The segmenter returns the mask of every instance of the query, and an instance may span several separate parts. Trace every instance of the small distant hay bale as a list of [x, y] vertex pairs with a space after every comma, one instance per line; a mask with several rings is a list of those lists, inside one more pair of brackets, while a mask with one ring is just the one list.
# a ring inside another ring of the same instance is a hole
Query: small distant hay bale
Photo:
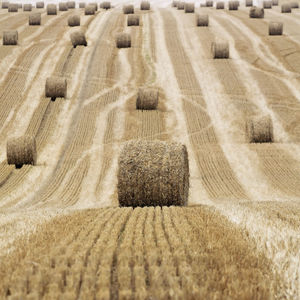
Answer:
[[79, 4], [79, 8], [85, 8], [86, 7], [86, 3], [84, 2], [80, 2]]
[[278, 6], [279, 2], [278, 0], [272, 0], [272, 6]]
[[139, 88], [136, 103], [136, 109], [139, 110], [156, 110], [158, 105], [158, 101], [159, 95], [158, 89], [150, 88]]
[[101, 3], [100, 4], [100, 8], [108, 10], [109, 9], [111, 9], [111, 2], [106, 1]]
[[172, 7], [177, 7], [177, 6], [179, 2], [180, 1], [173, 1], [172, 3]]
[[50, 97], [53, 102], [56, 98], [66, 98], [67, 90], [67, 81], [65, 78], [57, 77], [51, 77], [47, 78], [45, 86], [45, 95], [46, 97]]
[[18, 7], [19, 9], [18, 4], [10, 3], [9, 3], [8, 8], [8, 12], [18, 12]]
[[32, 4], [24, 4], [23, 9], [23, 11], [32, 11]]
[[23, 5], [20, 3], [18, 4], [17, 4], [19, 9], [22, 9]]
[[40, 1], [38, 2], [36, 2], [36, 8], [40, 9], [43, 8], [44, 8], [44, 2]]
[[271, 143], [274, 141], [273, 132], [273, 126], [271, 118], [268, 116], [266, 116], [262, 117], [255, 117], [246, 121], [246, 136], [247, 142], [252, 143]]
[[117, 33], [116, 40], [116, 44], [117, 48], [130, 48], [131, 46], [131, 35], [127, 33], [119, 33], [118, 35]]
[[231, 10], [238, 10], [239, 4], [239, 2], [237, 1], [229, 1], [228, 4], [228, 9]]
[[299, 6], [298, 2], [291, 2], [290, 4], [292, 9], [299, 8]]
[[206, 7], [213, 7], [213, 1], [209, 0], [207, 0], [205, 4]]
[[126, 14], [134, 14], [134, 6], [132, 5], [124, 5], [123, 8], [123, 13]]
[[8, 9], [9, 6], [9, 2], [2, 2], [2, 9]]
[[252, 7], [253, 5], [253, 0], [246, 0], [245, 5], [247, 7]]
[[24, 165], [36, 165], [37, 157], [36, 144], [35, 137], [26, 135], [21, 137], [16, 138], [12, 138], [7, 141], [7, 160], [8, 164], [17, 166], [16, 167], [16, 168], [20, 168]]
[[67, 3], [65, 2], [60, 2], [59, 5], [59, 11], [67, 11], [68, 9]]
[[18, 31], [14, 30], [10, 30], [8, 31], [4, 31], [3, 34], [3, 45], [17, 45], [18, 43]]
[[95, 11], [98, 11], [98, 4], [95, 2], [91, 2], [93, 3], [88, 4], [94, 6]]
[[75, 1], [68, 1], [67, 4], [67, 8], [70, 9], [75, 9], [76, 3], [75, 5]]
[[76, 26], [80, 26], [80, 16], [78, 15], [73, 15], [69, 17], [68, 20], [68, 26], [72, 26], [70, 27]]
[[263, 1], [263, 8], [266, 9], [271, 9], [272, 7], [272, 1]]
[[224, 9], [225, 5], [224, 2], [220, 1], [216, 3], [216, 9]]
[[270, 22], [269, 25], [269, 35], [282, 35], [283, 31], [283, 23], [281, 22]]
[[126, 143], [121, 151], [118, 163], [119, 167], [118, 172], [118, 198], [120, 206], [130, 206], [134, 207], [143, 206], [187, 206], [189, 190], [189, 164], [186, 146], [179, 143], [173, 142], [138, 140], [133, 140]]
[[178, 2], [177, 7], [178, 10], [184, 10], [184, 6], [185, 6], [184, 2], [180, 2], [182, 1]]
[[200, 8], [205, 7], [206, 7], [206, 4], [200, 4]]
[[214, 41], [216, 42], [212, 42], [211, 51], [212, 49], [213, 58], [216, 59], [228, 59], [229, 57], [229, 43], [225, 41]]
[[73, 47], [76, 48], [78, 46], [87, 46], [87, 42], [85, 37], [85, 33], [83, 31], [79, 30], [78, 31], [71, 33], [71, 35], [70, 36]]
[[195, 9], [195, 7], [194, 3], [185, 3], [185, 6], [184, 7], [185, 13], [194, 13]]
[[291, 13], [292, 9], [291, 8], [291, 4], [289, 3], [285, 3], [281, 5], [281, 12], [284, 13]]
[[201, 27], [204, 26], [208, 26], [209, 24], [209, 16], [207, 15], [200, 15], [200, 14], [196, 16], [196, 25]]
[[47, 7], [47, 15], [57, 15], [57, 8], [55, 4], [48, 4]]
[[33, 13], [29, 15], [29, 25], [34, 26], [41, 25], [41, 13]]
[[150, 10], [150, 2], [148, 1], [142, 1], [140, 7], [141, 10]]
[[264, 18], [264, 8], [257, 7], [253, 6], [255, 7], [251, 7], [249, 11], [249, 17], [252, 18]]
[[130, 26], [139, 26], [139, 23], [140, 19], [139, 15], [134, 15], [130, 14], [129, 16], [128, 14], [127, 21], [127, 25]]
[[87, 5], [85, 8], [85, 15], [94, 15], [95, 13], [95, 7], [92, 5]]

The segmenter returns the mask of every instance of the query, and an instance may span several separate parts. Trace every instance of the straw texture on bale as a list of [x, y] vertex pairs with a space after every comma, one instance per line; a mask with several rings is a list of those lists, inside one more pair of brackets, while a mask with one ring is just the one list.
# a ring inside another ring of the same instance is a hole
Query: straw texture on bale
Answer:
[[219, 41], [215, 41], [217, 42], [212, 42], [212, 46], [211, 47], [214, 60], [215, 59], [221, 59], [225, 58], [225, 59], [229, 58], [229, 43], [227, 42]]
[[177, 7], [177, 6], [179, 2], [180, 1], [173, 1], [172, 3], [172, 7]]
[[205, 7], [213, 7], [213, 1], [209, 0], [207, 0], [205, 5], [207, 6]]
[[180, 2], [182, 1], [178, 2], [177, 7], [178, 10], [184, 10], [184, 5], [185, 7], [184, 2]]
[[48, 79], [47, 77], [45, 88], [45, 96], [51, 98], [51, 100], [55, 100], [57, 98], [65, 98], [67, 93], [67, 81], [65, 78], [57, 77], [49, 77]]
[[32, 11], [32, 4], [24, 4], [23, 9], [23, 11]]
[[134, 6], [132, 5], [124, 5], [123, 8], [123, 13], [126, 14], [134, 14]]
[[9, 30], [11, 31], [4, 31], [3, 34], [3, 45], [17, 45], [18, 43], [18, 32], [14, 30]]
[[68, 9], [75, 9], [75, 1], [68, 1], [67, 4]]
[[292, 9], [295, 8], [299, 8], [299, 6], [298, 2], [291, 2], [290, 4]]
[[139, 26], [139, 23], [140, 19], [139, 15], [134, 15], [130, 14], [129, 16], [128, 14], [127, 21], [127, 25], [130, 26]]
[[8, 12], [18, 12], [18, 7], [19, 9], [18, 4], [10, 3], [9, 3], [8, 8]]
[[43, 8], [44, 8], [44, 2], [40, 2], [42, 1], [36, 3], [36, 8], [40, 8], [38, 9]]
[[229, 1], [228, 4], [228, 9], [231, 10], [238, 10], [239, 4], [237, 1]]
[[65, 2], [60, 2], [59, 5], [59, 11], [67, 11], [68, 9], [67, 3]]
[[271, 9], [272, 7], [272, 1], [263, 1], [263, 8], [266, 9]]
[[253, 1], [251, 0], [246, 0], [245, 5], [246, 7], [250, 7], [253, 6]]
[[22, 165], [36, 165], [37, 155], [35, 138], [31, 136], [24, 136], [16, 138], [12, 138], [7, 141], [7, 160], [8, 164], [12, 164], [16, 166], [18, 168], [22, 167]]
[[9, 3], [10, 2], [2, 2], [2, 9], [8, 9]]
[[150, 2], [148, 1], [142, 1], [140, 7], [141, 10], [150, 10]]
[[118, 197], [120, 206], [130, 206], [134, 207], [143, 206], [169, 206], [173, 205], [182, 206], [186, 205], [188, 201], [189, 185], [189, 169], [188, 154], [185, 145], [173, 142], [134, 140], [126, 143], [121, 152], [119, 159], [118, 182]]
[[281, 22], [270, 22], [269, 25], [269, 35], [282, 35], [283, 31], [283, 23]]
[[148, 88], [140, 88], [138, 92], [138, 94], [136, 102], [136, 109], [141, 110], [153, 110], [157, 109], [158, 103], [159, 94], [158, 89]]
[[73, 15], [69, 17], [68, 20], [68, 26], [72, 26], [70, 27], [76, 26], [80, 26], [80, 16], [78, 15]]
[[57, 8], [55, 4], [48, 4], [47, 7], [47, 15], [57, 15]]
[[254, 7], [256, 6], [252, 7], [251, 7], [249, 11], [249, 17], [252, 18], [264, 18], [264, 9], [259, 7]]
[[86, 3], [84, 2], [80, 2], [79, 4], [79, 8], [85, 8], [86, 7]]
[[279, 4], [278, 0], [272, 0], [272, 6], [278, 6], [278, 2]]
[[29, 15], [29, 25], [33, 25], [33, 26], [37, 25], [41, 25], [41, 13], [33, 13]]
[[87, 5], [85, 8], [85, 15], [94, 15], [95, 13], [95, 7], [92, 5]]
[[116, 44], [117, 48], [130, 48], [131, 46], [131, 35], [127, 33], [119, 33], [116, 37]]
[[111, 2], [106, 1], [101, 3], [100, 4], [100, 8], [105, 9], [107, 10], [111, 8]]
[[195, 7], [194, 3], [185, 3], [185, 8], [184, 6], [185, 13], [194, 13], [195, 9]]
[[224, 2], [217, 2], [216, 5], [216, 9], [224, 9], [225, 5]]
[[291, 13], [291, 7], [290, 3], [285, 3], [281, 5], [281, 12], [284, 13]]
[[252, 119], [247, 120], [246, 125], [246, 136], [247, 142], [252, 143], [271, 143], [274, 141], [273, 132], [273, 126], [271, 118], [269, 116], [266, 116], [262, 117], [255, 117]]
[[196, 18], [196, 25], [199, 26], [208, 26], [209, 24], [209, 19], [208, 15], [197, 15]]
[[87, 43], [84, 32], [80, 30], [79, 31], [73, 32], [70, 36], [73, 47], [76, 48], [76, 46], [87, 46]]

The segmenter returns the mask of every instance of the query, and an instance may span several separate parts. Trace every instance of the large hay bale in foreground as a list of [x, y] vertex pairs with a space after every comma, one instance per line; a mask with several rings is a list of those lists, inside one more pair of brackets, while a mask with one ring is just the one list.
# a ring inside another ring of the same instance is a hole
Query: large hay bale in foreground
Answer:
[[205, 4], [206, 7], [213, 7], [213, 1], [209, 0], [207, 0]]
[[18, 7], [19, 9], [18, 4], [10, 3], [9, 3], [8, 8], [8, 12], [18, 12]]
[[12, 164], [16, 166], [16, 168], [20, 168], [24, 165], [36, 165], [37, 155], [35, 138], [31, 136], [24, 136], [16, 138], [12, 138], [7, 141], [7, 160], [8, 164]]
[[179, 1], [177, 5], [177, 9], [180, 10], [184, 10], [184, 6], [185, 6], [184, 2], [180, 1]]
[[57, 77], [50, 77], [48, 78], [47, 78], [45, 86], [45, 97], [50, 97], [53, 102], [56, 98], [65, 98], [67, 93], [67, 81], [65, 78]]
[[196, 15], [196, 26], [208, 26], [209, 24], [209, 17], [208, 15], [204, 15], [200, 14], [202, 15]]
[[229, 57], [229, 44], [228, 42], [220, 41], [214, 41], [216, 42], [212, 42], [211, 51], [212, 49], [212, 54], [214, 59], [228, 59]]
[[127, 25], [130, 26], [139, 26], [139, 23], [140, 19], [139, 15], [134, 15], [130, 14], [129, 16], [128, 14], [127, 21]]
[[142, 1], [140, 7], [141, 10], [150, 10], [150, 2], [148, 1]]
[[269, 25], [269, 35], [282, 35], [283, 31], [283, 23], [281, 22], [270, 22]]
[[2, 9], [8, 9], [9, 3], [10, 2], [2, 2]]
[[95, 7], [92, 5], [87, 5], [85, 8], [85, 15], [94, 15], [95, 13]]
[[100, 4], [100, 8], [105, 9], [107, 10], [111, 8], [111, 2], [106, 1], [101, 3]]
[[57, 15], [57, 8], [55, 4], [48, 4], [47, 7], [47, 15]]
[[70, 9], [75, 9], [76, 3], [75, 5], [75, 1], [68, 1], [67, 4], [67, 8]]
[[123, 8], [123, 13], [126, 14], [134, 14], [134, 6], [132, 5], [124, 5]]
[[272, 6], [278, 6], [278, 2], [279, 4], [278, 0], [272, 0]]
[[59, 11], [68, 11], [68, 7], [66, 2], [60, 2], [59, 5]]
[[292, 9], [299, 8], [299, 6], [298, 2], [291, 2], [290, 5]]
[[290, 3], [285, 3], [281, 5], [281, 12], [284, 13], [291, 13], [292, 10], [291, 7]]
[[125, 143], [119, 158], [118, 183], [118, 198], [120, 206], [130, 206], [134, 207], [143, 206], [169, 206], [173, 205], [182, 206], [186, 205], [188, 201], [189, 185], [189, 168], [188, 155], [186, 146], [175, 142], [152, 141], [140, 140], [135, 140]]
[[131, 35], [127, 33], [119, 33], [118, 35], [117, 33], [116, 40], [116, 44], [117, 48], [130, 48], [131, 46]]
[[238, 10], [239, 4], [239, 2], [237, 1], [229, 1], [228, 4], [228, 9], [231, 10]]
[[272, 7], [272, 1], [263, 1], [263, 8], [266, 9], [271, 9]]
[[4, 31], [3, 34], [3, 45], [17, 45], [18, 43], [18, 31], [14, 30], [10, 30], [8, 31]]
[[141, 110], [156, 110], [158, 105], [158, 101], [159, 95], [158, 89], [150, 88], [140, 88], [138, 92], [138, 94], [136, 102], [136, 109]]
[[245, 5], [247, 7], [252, 7], [253, 5], [253, 1], [251, 0], [246, 0]]
[[40, 1], [36, 3], [36, 8], [40, 9], [43, 8], [44, 8], [44, 2]]
[[24, 4], [23, 9], [23, 11], [32, 11], [32, 4]]
[[185, 13], [194, 13], [195, 9], [195, 7], [194, 3], [185, 3], [185, 6], [184, 7]]
[[68, 20], [68, 26], [72, 26], [70, 27], [76, 26], [80, 26], [80, 16], [78, 15], [73, 15], [69, 17]]
[[34, 26], [41, 25], [41, 13], [33, 13], [29, 15], [29, 25]]
[[251, 7], [249, 11], [249, 17], [252, 18], [264, 18], [264, 9], [259, 7], [254, 7], [256, 6], [252, 7]]
[[266, 116], [262, 117], [255, 117], [246, 121], [246, 136], [247, 142], [252, 143], [271, 143], [274, 141], [273, 132], [273, 126], [271, 118], [268, 116]]
[[86, 3], [84, 2], [80, 2], [79, 4], [79, 8], [85, 8], [86, 7]]
[[224, 9], [225, 7], [225, 3], [222, 1], [220, 1], [216, 3], [216, 9]]
[[78, 46], [87, 46], [87, 42], [85, 37], [85, 33], [83, 31], [79, 30], [78, 31], [71, 33], [71, 35], [70, 36], [73, 47], [76, 48]]

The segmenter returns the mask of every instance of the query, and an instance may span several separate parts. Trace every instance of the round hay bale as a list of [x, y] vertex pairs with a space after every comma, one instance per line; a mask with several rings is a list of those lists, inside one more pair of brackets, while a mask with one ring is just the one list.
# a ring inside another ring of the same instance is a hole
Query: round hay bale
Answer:
[[178, 10], [184, 10], [184, 5], [185, 7], [184, 2], [180, 2], [182, 1], [178, 2], [177, 7]]
[[177, 7], [177, 6], [179, 2], [180, 1], [173, 1], [172, 3], [172, 7]]
[[120, 206], [130, 206], [134, 207], [143, 206], [169, 206], [173, 205], [180, 206], [187, 206], [189, 190], [189, 164], [186, 146], [179, 143], [173, 142], [137, 140], [133, 140], [126, 143], [125, 144], [120, 154], [118, 165], [119, 165], [118, 176], [118, 198]]
[[24, 165], [36, 165], [37, 158], [36, 143], [35, 139], [34, 137], [25, 135], [25, 136], [20, 137], [16, 138], [12, 138], [7, 141], [7, 160], [8, 164], [12, 164], [16, 166], [16, 168], [20, 168]]
[[67, 90], [67, 81], [65, 78], [57, 77], [48, 77], [46, 81], [45, 88], [45, 97], [50, 97], [53, 102], [56, 98], [66, 98]]
[[211, 47], [214, 60], [215, 59], [228, 59], [229, 57], [229, 44], [228, 42], [218, 41], [214, 41], [216, 42], [212, 42], [212, 46]]
[[35, 26], [36, 25], [41, 25], [41, 13], [33, 13], [29, 15], [29, 25]]
[[299, 8], [299, 6], [298, 2], [291, 2], [290, 4], [292, 9]]
[[216, 5], [216, 9], [224, 9], [225, 5], [224, 2], [220, 1], [221, 2], [217, 2]]
[[86, 7], [86, 3], [84, 2], [80, 2], [79, 4], [79, 8], [85, 8]]
[[282, 35], [283, 31], [283, 23], [281, 22], [270, 22], [269, 25], [269, 35]]
[[76, 7], [75, 2], [76, 1], [68, 1], [67, 4], [67, 8], [70, 9], [75, 9], [75, 5]]
[[18, 7], [19, 9], [18, 4], [10, 3], [9, 3], [8, 8], [8, 12], [18, 12]]
[[3, 34], [3, 45], [17, 45], [18, 43], [18, 32], [15, 30], [11, 30], [7, 31], [4, 31]]
[[257, 7], [253, 6], [255, 7], [251, 7], [249, 11], [249, 17], [252, 18], [264, 18], [264, 9], [262, 8]]
[[272, 6], [278, 6], [279, 3], [278, 0], [272, 0]]
[[185, 6], [184, 7], [185, 13], [194, 13], [195, 9], [195, 7], [194, 3], [185, 3]]
[[87, 46], [87, 42], [85, 37], [85, 33], [83, 31], [79, 30], [78, 31], [71, 33], [71, 35], [70, 36], [73, 47], [76, 48], [78, 46]]
[[148, 88], [141, 88], [138, 90], [138, 94], [136, 102], [136, 109], [139, 110], [156, 110], [158, 105], [158, 101], [159, 95], [158, 89]]
[[95, 11], [98, 11], [98, 4], [95, 2], [91, 2], [93, 3], [88, 4], [94, 6]]
[[23, 9], [23, 11], [32, 11], [32, 4], [24, 4]]
[[100, 8], [108, 10], [109, 9], [111, 9], [111, 2], [106, 1], [101, 3], [100, 4]]
[[119, 33], [118, 35], [117, 33], [116, 40], [116, 44], [117, 48], [130, 48], [131, 46], [131, 35], [127, 33]]
[[197, 15], [196, 18], [196, 25], [199, 26], [208, 26], [209, 24], [209, 16], [207, 15]]
[[9, 3], [10, 2], [2, 2], [2, 9], [8, 9]]
[[68, 9], [67, 3], [65, 2], [60, 2], [59, 5], [59, 11], [67, 11]]
[[68, 20], [68, 26], [72, 26], [70, 27], [76, 26], [80, 26], [80, 16], [78, 15], [73, 15], [69, 17]]
[[246, 125], [246, 136], [247, 142], [252, 143], [271, 143], [274, 141], [273, 132], [273, 126], [271, 118], [269, 116], [266, 116], [262, 117], [255, 117], [252, 119], [247, 120]]
[[150, 10], [150, 2], [148, 1], [142, 1], [140, 7], [141, 10]]
[[205, 6], [208, 7], [213, 7], [213, 1], [209, 0], [207, 0]]
[[92, 5], [87, 5], [85, 8], [85, 15], [94, 15], [95, 13], [95, 7]]
[[263, 8], [266, 9], [271, 9], [272, 7], [272, 1], [263, 1]]
[[57, 8], [55, 4], [48, 4], [47, 7], [47, 15], [57, 15]]
[[124, 5], [123, 8], [123, 13], [126, 14], [134, 14], [134, 6], [132, 5]]
[[228, 9], [231, 10], [238, 10], [239, 4], [239, 2], [237, 1], [229, 1], [228, 4]]
[[292, 8], [291, 10], [291, 4], [289, 3], [285, 3], [281, 5], [281, 12], [284, 13], [291, 13]]
[[36, 8], [40, 9], [43, 8], [44, 8], [44, 2], [41, 1], [36, 3]]
[[252, 7], [253, 5], [253, 1], [251, 0], [246, 0], [245, 5], [247, 7]]
[[200, 4], [200, 8], [205, 7], [206, 7], [206, 4]]
[[19, 9], [22, 9], [23, 5], [20, 3], [18, 4], [17, 4]]
[[129, 16], [128, 14], [127, 21], [127, 25], [130, 26], [139, 26], [139, 23], [140, 19], [139, 15], [134, 15], [130, 14]]

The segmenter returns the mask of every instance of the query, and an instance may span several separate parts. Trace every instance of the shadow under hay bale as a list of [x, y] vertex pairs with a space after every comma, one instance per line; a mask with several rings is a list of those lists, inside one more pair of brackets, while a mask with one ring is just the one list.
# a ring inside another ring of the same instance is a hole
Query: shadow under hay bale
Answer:
[[86, 7], [86, 3], [84, 2], [80, 2], [79, 4], [79, 8], [85, 8]]
[[239, 2], [237, 1], [229, 1], [228, 4], [228, 9], [231, 10], [238, 10], [239, 4]]
[[200, 26], [200, 27], [204, 26], [208, 26], [209, 24], [209, 16], [207, 15], [202, 15], [198, 14], [200, 15], [196, 15], [196, 26]]
[[298, 2], [291, 2], [290, 5], [292, 9], [300, 8], [299, 7], [299, 6]]
[[186, 205], [188, 201], [189, 185], [189, 167], [188, 154], [185, 145], [173, 142], [134, 140], [126, 143], [121, 152], [119, 159], [118, 182], [118, 197], [120, 206], [130, 206], [134, 207], [143, 206], [169, 206], [173, 205], [182, 206]]
[[128, 14], [127, 21], [127, 26], [139, 26], [139, 23], [140, 19], [139, 15], [134, 15], [130, 14], [129, 16]]
[[100, 8], [108, 10], [109, 9], [111, 9], [111, 2], [106, 1], [101, 3], [100, 4]]
[[136, 102], [136, 109], [139, 110], [156, 110], [158, 105], [159, 94], [158, 89], [150, 88], [140, 88], [138, 92], [138, 94]]
[[195, 7], [194, 3], [185, 3], [185, 6], [184, 7], [185, 13], [194, 13], [195, 9]]
[[134, 6], [132, 5], [124, 5], [123, 8], [123, 13], [126, 14], [134, 14]]
[[36, 3], [36, 8], [40, 9], [44, 8], [44, 2], [40, 2], [42, 1]]
[[18, 43], [18, 31], [14, 30], [10, 30], [8, 31], [4, 31], [3, 34], [3, 45], [17, 45]]
[[69, 17], [68, 20], [68, 26], [72, 27], [76, 26], [80, 26], [80, 16], [78, 15], [73, 15]]
[[141, 10], [150, 10], [150, 2], [148, 1], [142, 1], [140, 7]]
[[246, 7], [250, 7], [253, 6], [253, 1], [251, 0], [246, 0], [245, 5]]
[[131, 35], [127, 33], [119, 33], [118, 35], [117, 33], [116, 40], [116, 47], [119, 48], [130, 48], [131, 46]]
[[47, 7], [47, 15], [57, 15], [57, 8], [55, 4], [48, 4]]
[[68, 11], [68, 7], [66, 2], [60, 2], [59, 5], [59, 11]]
[[17, 166], [16, 167], [16, 168], [20, 168], [24, 165], [36, 165], [37, 155], [35, 138], [31, 136], [23, 136], [16, 138], [12, 138], [7, 141], [7, 160], [8, 164]]
[[291, 5], [290, 3], [285, 3], [281, 5], [281, 13], [291, 13], [292, 10]]
[[272, 9], [272, 1], [263, 1], [263, 8], [266, 9]]
[[32, 4], [24, 4], [23, 9], [23, 11], [32, 11]]
[[246, 138], [247, 142], [252, 143], [270, 143], [274, 142], [273, 130], [273, 126], [271, 118], [268, 116], [266, 116], [262, 117], [255, 117], [246, 121]]
[[75, 5], [75, 1], [68, 1], [67, 4], [67, 8], [70, 9], [75, 9], [76, 3]]
[[29, 25], [34, 26], [35, 26], [41, 25], [41, 13], [33, 13], [29, 15]]
[[87, 42], [85, 37], [85, 33], [83, 31], [79, 30], [70, 34], [70, 38], [73, 46], [75, 48], [78, 46], [87, 46]]
[[283, 23], [281, 22], [270, 22], [269, 25], [269, 35], [282, 35], [283, 31]]
[[2, 7], [1, 5], [2, 9], [8, 9], [9, 5], [9, 2], [2, 2]]
[[8, 8], [8, 12], [18, 12], [18, 8], [19, 8], [18, 4], [10, 3], [9, 2]]
[[55, 101], [56, 98], [66, 98], [67, 90], [67, 81], [65, 78], [57, 77], [50, 77], [48, 78], [47, 78], [45, 86], [45, 97], [50, 97], [52, 101]]
[[85, 15], [94, 15], [95, 13], [95, 7], [92, 5], [87, 5], [85, 8]]
[[216, 9], [224, 9], [225, 7], [225, 3], [221, 1], [222, 2], [217, 2], [216, 5]]
[[252, 18], [264, 18], [264, 9], [262, 8], [257, 7], [253, 6], [255, 7], [251, 7], [249, 11], [249, 17]]
[[212, 54], [214, 59], [228, 59], [229, 57], [229, 44], [228, 42], [220, 41], [214, 41], [216, 42], [212, 42], [211, 48]]

